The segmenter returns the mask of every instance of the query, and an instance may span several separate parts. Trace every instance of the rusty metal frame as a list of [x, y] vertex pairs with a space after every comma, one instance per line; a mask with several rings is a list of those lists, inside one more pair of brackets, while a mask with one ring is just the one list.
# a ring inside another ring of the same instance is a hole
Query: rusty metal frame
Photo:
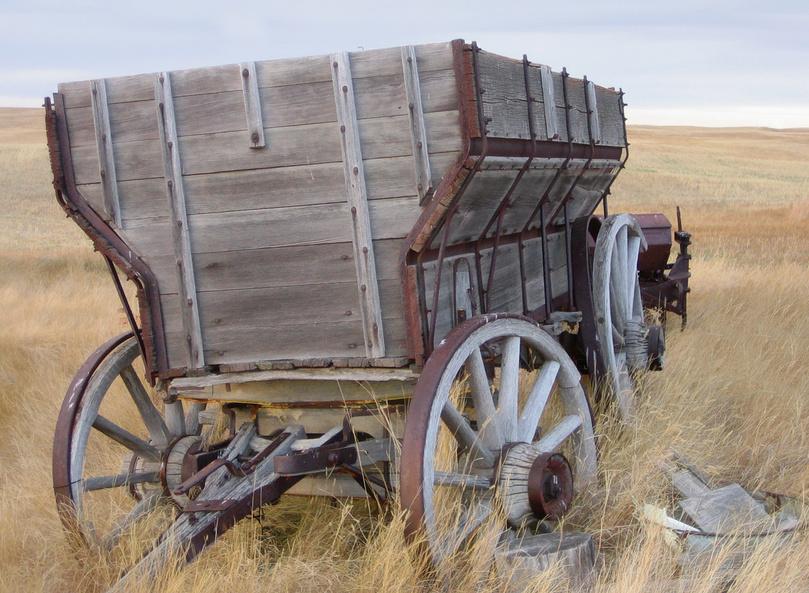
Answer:
[[[55, 92], [53, 102], [49, 96], [45, 98], [45, 120], [54, 187], [58, 203], [92, 241], [95, 249], [135, 284], [140, 316], [141, 328], [132, 331], [140, 338], [147, 378], [153, 386], [157, 378], [168, 378], [184, 374], [185, 369], [171, 368], [168, 359], [158, 283], [150, 268], [93, 208], [78, 189], [75, 178], [63, 95]], [[126, 299], [122, 287], [118, 297]], [[130, 323], [134, 323], [134, 315], [128, 316]], [[125, 309], [131, 310], [126, 300]]]

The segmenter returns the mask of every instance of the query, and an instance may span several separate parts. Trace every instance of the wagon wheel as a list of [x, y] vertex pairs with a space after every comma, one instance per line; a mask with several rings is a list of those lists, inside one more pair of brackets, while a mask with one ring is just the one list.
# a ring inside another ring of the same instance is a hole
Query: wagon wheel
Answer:
[[[58, 419], [53, 450], [53, 481], [59, 514], [66, 529], [88, 545], [114, 546], [122, 535], [138, 526], [157, 537], [173, 518], [176, 508], [188, 499], [169, 494], [182, 480], [186, 454], [194, 450], [200, 442], [198, 416], [202, 404], [191, 404], [186, 418], [181, 401], [165, 405], [162, 413], [154, 397], [139, 378], [135, 367], [140, 356], [138, 344], [132, 334], [124, 334], [105, 343], [85, 362], [70, 385]], [[162, 513], [152, 512], [162, 508]]]
[[647, 243], [639, 223], [633, 216], [626, 214], [607, 217], [601, 225], [596, 242], [593, 264], [593, 281], [592, 288], [593, 306], [600, 351], [608, 385], [617, 400], [620, 414], [624, 420], [630, 419], [634, 412], [635, 374], [648, 366], [647, 326], [645, 320], [637, 267], [639, 252], [647, 249]]
[[[457, 553], [484, 524], [501, 533], [543, 519], [556, 520], [569, 508], [574, 488], [581, 489], [595, 477], [596, 453], [589, 407], [575, 366], [561, 346], [530, 319], [514, 315], [487, 315], [474, 317], [454, 329], [428, 359], [417, 384], [407, 416], [400, 468], [400, 494], [403, 507], [409, 510], [405, 531], [410, 541], [422, 542], [433, 564], [437, 566]], [[538, 363], [532, 372], [521, 368], [520, 359], [527, 349]], [[493, 364], [496, 371], [486, 373], [487, 362]], [[487, 352], [497, 352], [490, 360], [484, 361]]]

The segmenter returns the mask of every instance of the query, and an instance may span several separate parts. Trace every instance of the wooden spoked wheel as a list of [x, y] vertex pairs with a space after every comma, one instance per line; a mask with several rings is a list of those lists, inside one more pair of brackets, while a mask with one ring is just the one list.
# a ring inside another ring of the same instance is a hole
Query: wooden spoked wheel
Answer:
[[600, 351], [608, 387], [616, 399], [621, 417], [628, 421], [634, 413], [635, 374], [648, 366], [647, 332], [637, 266], [639, 253], [647, 248], [646, 240], [638, 221], [631, 215], [621, 214], [606, 218], [601, 225], [597, 238], [593, 262], [593, 283], [592, 288], [593, 306]]
[[121, 535], [142, 524], [149, 517], [146, 537], [159, 535], [173, 518], [175, 509], [187, 499], [172, 496], [170, 491], [182, 481], [184, 456], [199, 443], [198, 404], [191, 404], [187, 419], [181, 401], [163, 405], [139, 378], [140, 351], [136, 339], [129, 333], [108, 341], [92, 355], [78, 372], [67, 393], [57, 424], [53, 453], [53, 480], [59, 514], [67, 529], [88, 545], [115, 546]]
[[[417, 383], [407, 417], [400, 462], [400, 494], [403, 507], [409, 511], [405, 531], [410, 540], [422, 543], [435, 566], [456, 554], [485, 523], [497, 532], [520, 528], [535, 520], [558, 518], [568, 509], [574, 488], [581, 489], [596, 476], [596, 452], [589, 407], [575, 365], [555, 339], [529, 319], [513, 315], [486, 315], [474, 317], [455, 328], [430, 356]], [[535, 361], [532, 369], [523, 369], [525, 360]]]

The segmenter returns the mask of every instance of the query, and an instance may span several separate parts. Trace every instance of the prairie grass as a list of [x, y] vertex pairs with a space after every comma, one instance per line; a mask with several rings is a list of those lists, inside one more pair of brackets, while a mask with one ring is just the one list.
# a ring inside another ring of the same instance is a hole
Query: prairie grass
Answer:
[[[610, 211], [663, 211], [674, 221], [674, 206], [681, 205], [685, 224], [694, 236], [693, 280], [688, 331], [670, 331], [666, 372], [649, 375], [637, 424], [621, 432], [608, 410], [600, 420], [600, 486], [579, 501], [567, 523], [593, 531], [605, 560], [595, 590], [606, 593], [671, 591], [679, 557], [660, 532], [637, 518], [642, 503], [670, 504], [669, 495], [657, 464], [673, 447], [703, 468], [717, 485], [730, 481], [803, 498], [809, 484], [809, 374], [805, 372], [809, 329], [809, 130], [720, 129], [632, 127], [632, 154], [628, 167], [613, 188]], [[113, 558], [86, 552], [75, 554], [67, 545], [54, 509], [50, 477], [51, 438], [65, 386], [86, 356], [102, 341], [125, 328], [125, 321], [102, 262], [77, 227], [65, 219], [53, 198], [40, 111], [1, 109], [0, 120], [0, 435], [0, 591], [102, 591], [121, 569]], [[360, 504], [351, 505], [320, 499], [289, 499], [261, 513], [260, 520], [244, 521], [184, 571], [170, 571], [157, 583], [138, 583], [135, 591], [331, 591], [388, 593], [445, 588], [454, 591], [505, 591], [508, 584], [475, 567], [474, 549], [440, 584], [424, 576], [405, 551], [402, 514], [396, 507], [383, 516]], [[744, 566], [729, 590], [735, 593], [809, 590], [809, 541], [801, 531], [778, 548], [762, 544]], [[721, 590], [721, 556], [690, 575], [686, 591], [698, 593]], [[535, 592], [560, 590], [550, 573], [531, 585]]]

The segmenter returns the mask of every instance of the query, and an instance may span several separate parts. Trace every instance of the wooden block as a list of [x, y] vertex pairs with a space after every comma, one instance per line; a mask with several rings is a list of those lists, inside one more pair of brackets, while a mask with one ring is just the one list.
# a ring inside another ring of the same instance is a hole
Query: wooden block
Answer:
[[254, 62], [244, 62], [239, 65], [242, 82], [242, 87], [244, 98], [245, 113], [249, 140], [249, 146], [252, 148], [261, 148], [265, 147], [264, 129], [261, 100], [259, 90], [255, 64]]
[[585, 590], [593, 584], [595, 577], [596, 550], [592, 537], [588, 534], [577, 532], [555, 533], [527, 536], [507, 542], [505, 547], [495, 551], [495, 563], [499, 576], [508, 582], [506, 590], [512, 593], [521, 593], [529, 589], [539, 576], [550, 569], [554, 569], [554, 577], [560, 581], [554, 581], [554, 590], [558, 586], [560, 590]]
[[680, 506], [683, 510], [699, 528], [708, 533], [726, 533], [739, 530], [759, 529], [770, 524], [770, 518], [762, 504], [754, 499], [739, 484], [732, 484], [698, 496], [688, 498], [680, 502]]
[[709, 494], [711, 490], [701, 479], [686, 468], [671, 473], [670, 478], [675, 488], [685, 497], [699, 497]]

